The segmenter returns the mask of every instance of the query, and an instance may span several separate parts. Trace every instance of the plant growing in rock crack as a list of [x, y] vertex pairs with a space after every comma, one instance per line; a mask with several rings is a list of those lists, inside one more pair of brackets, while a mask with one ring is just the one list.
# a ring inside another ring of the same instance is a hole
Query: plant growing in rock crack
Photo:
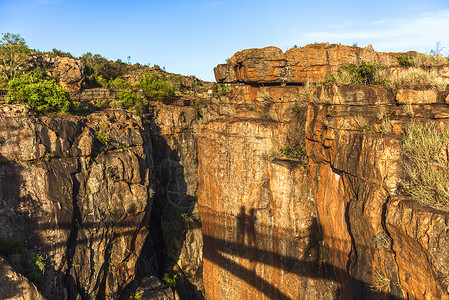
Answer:
[[105, 171], [106, 177], [113, 182], [114, 182], [119, 179], [117, 172], [118, 170], [116, 166], [107, 165]]
[[389, 291], [390, 290], [390, 286], [391, 280], [381, 273], [376, 270], [375, 272], [376, 276], [376, 280], [377, 286], [375, 287], [378, 291], [385, 292]]
[[101, 149], [102, 151], [106, 150], [109, 144], [110, 140], [110, 138], [108, 134], [104, 132], [100, 131], [95, 131], [95, 133], [94, 135], [96, 140], [97, 140], [102, 144]]
[[357, 125], [363, 133], [364, 132], [370, 132], [372, 129], [370, 125], [367, 122], [362, 116], [359, 115], [354, 118], [356, 119], [354, 119]]
[[377, 115], [377, 117], [381, 123], [380, 124], [380, 132], [384, 134], [389, 134], [393, 132], [393, 128], [391, 124], [391, 120], [390, 119], [386, 113], [385, 110], [381, 109]]
[[143, 290], [139, 290], [141, 291], [136, 291], [135, 293], [130, 296], [129, 300], [143, 300], [143, 297], [142, 299], [144, 292]]
[[188, 224], [193, 222], [193, 220], [187, 213], [183, 213], [182, 215], [181, 213], [181, 217], [184, 222], [184, 223]]
[[279, 149], [280, 152], [288, 158], [293, 159], [303, 160], [306, 156], [306, 154], [305, 145], [298, 145], [292, 146], [288, 145], [284, 147]]
[[449, 204], [449, 164], [445, 156], [445, 152], [449, 141], [449, 127], [445, 126], [439, 129], [435, 123], [419, 123], [413, 120], [408, 127], [406, 133], [402, 139], [402, 151], [405, 158], [404, 169], [404, 174], [405, 178], [401, 184], [401, 188], [404, 193], [416, 200], [421, 204], [434, 206], [446, 209]]
[[174, 288], [176, 285], [177, 274], [175, 274], [172, 276], [171, 277], [168, 273], [164, 273], [162, 280], [166, 283], [169, 287]]
[[269, 109], [273, 104], [274, 102], [271, 96], [265, 91], [263, 91], [260, 98], [261, 100], [264, 114], [268, 114], [267, 113]]

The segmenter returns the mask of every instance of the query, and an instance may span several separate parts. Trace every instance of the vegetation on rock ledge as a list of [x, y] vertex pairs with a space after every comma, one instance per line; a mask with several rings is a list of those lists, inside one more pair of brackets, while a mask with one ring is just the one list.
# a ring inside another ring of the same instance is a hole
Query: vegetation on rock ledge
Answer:
[[77, 109], [80, 104], [71, 100], [68, 92], [56, 83], [55, 80], [49, 77], [40, 69], [36, 69], [31, 72], [20, 76], [13, 79], [8, 82], [8, 96], [6, 103], [14, 102], [28, 104], [32, 110], [39, 113], [54, 112], [66, 112]]
[[404, 168], [406, 178], [403, 184], [404, 193], [424, 204], [431, 205], [449, 205], [449, 163], [445, 154], [448, 141], [449, 141], [449, 127], [439, 128], [434, 124], [413, 122], [409, 126], [405, 135], [402, 141], [402, 148], [406, 159]]

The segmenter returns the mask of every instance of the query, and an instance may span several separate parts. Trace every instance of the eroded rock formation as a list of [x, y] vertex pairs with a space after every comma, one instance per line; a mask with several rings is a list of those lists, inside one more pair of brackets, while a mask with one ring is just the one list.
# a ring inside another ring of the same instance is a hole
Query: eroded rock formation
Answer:
[[148, 222], [153, 191], [151, 169], [152, 161], [149, 137], [139, 118], [120, 111], [101, 112], [87, 117], [55, 116], [27, 116], [23, 114], [23, 106], [4, 106], [1, 114], [0, 127], [1, 182], [0, 195], [1, 202], [0, 233], [2, 240], [11, 235], [23, 241], [28, 248], [44, 256], [46, 264], [44, 290], [43, 294], [50, 299], [107, 297], [116, 300], [124, 288], [135, 278], [135, 266], [148, 231]]
[[[127, 299], [131, 296], [149, 299], [304, 299], [448, 299], [448, 211], [426, 206], [404, 195], [399, 187], [403, 176], [402, 138], [412, 120], [446, 124], [449, 119], [449, 90], [439, 91], [428, 86], [413, 86], [393, 91], [383, 86], [361, 85], [333, 85], [310, 88], [307, 82], [319, 82], [343, 65], [362, 61], [383, 63], [392, 77], [403, 70], [394, 53], [379, 53], [360, 48], [337, 45], [316, 44], [283, 52], [275, 47], [243, 50], [215, 69], [217, 81], [231, 83], [228, 95], [203, 99], [182, 99], [178, 102], [196, 101], [192, 107], [152, 102], [149, 117], [143, 119], [123, 110], [104, 110], [80, 116], [58, 115], [36, 116], [20, 105], [3, 105], [0, 114], [0, 241], [12, 236], [24, 242], [24, 251], [41, 255], [46, 260], [41, 283], [30, 281], [16, 254], [0, 260], [0, 297], [22, 299]], [[436, 74], [444, 77], [448, 66], [438, 66]]]
[[[207, 299], [239, 298], [264, 299], [349, 299], [380, 298], [447, 299], [449, 294], [446, 269], [447, 233], [447, 212], [423, 206], [402, 194], [398, 188], [403, 176], [403, 157], [401, 151], [401, 138], [412, 120], [447, 124], [449, 109], [446, 104], [449, 91], [437, 92], [427, 85], [400, 89], [394, 93], [384, 86], [354, 85], [339, 85], [316, 87], [308, 98], [305, 134], [299, 126], [295, 126], [302, 101], [304, 85], [308, 82], [321, 82], [325, 76], [344, 64], [377, 61], [387, 66], [392, 76], [401, 70], [395, 53], [376, 53], [353, 47], [323, 44], [291, 49], [285, 53], [274, 47], [243, 50], [215, 69], [216, 79], [220, 82], [252, 84], [234, 86], [228, 103], [220, 103], [224, 107], [231, 106], [227, 118], [214, 119], [202, 126], [199, 135], [199, 199], [204, 241], [204, 282]], [[295, 158], [285, 156], [285, 147], [297, 143], [298, 137], [291, 136], [293, 132], [305, 135], [308, 165], [304, 166]], [[297, 86], [263, 86], [263, 84], [296, 83]], [[447, 72], [447, 66], [441, 66], [438, 75]]]

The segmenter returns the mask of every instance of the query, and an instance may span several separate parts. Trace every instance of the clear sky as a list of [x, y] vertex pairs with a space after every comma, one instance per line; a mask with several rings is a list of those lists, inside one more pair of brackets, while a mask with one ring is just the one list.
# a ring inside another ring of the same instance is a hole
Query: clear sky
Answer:
[[303, 46], [309, 43], [324, 42], [363, 46], [373, 44], [375, 51], [401, 51], [414, 50], [425, 52], [435, 48], [438, 41], [443, 48], [443, 55], [449, 55], [449, 0], [369, 1], [337, 1], [249, 0], [193, 0], [161, 0], [157, 1], [117, 0], [0, 0], [0, 32], [22, 34], [30, 48], [46, 51], [56, 48], [79, 56], [87, 52], [98, 53], [109, 59], [126, 61], [129, 55], [132, 63], [155, 64], [165, 67], [167, 71], [187, 75], [194, 75], [204, 80], [214, 81], [213, 68], [241, 49], [276, 46], [285, 51], [295, 45]]

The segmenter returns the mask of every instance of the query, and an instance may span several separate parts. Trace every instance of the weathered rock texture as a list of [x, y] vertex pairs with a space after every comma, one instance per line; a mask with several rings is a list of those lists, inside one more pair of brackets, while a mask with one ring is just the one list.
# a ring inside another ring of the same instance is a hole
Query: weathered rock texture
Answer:
[[[236, 53], [225, 66], [215, 68], [217, 82], [244, 82], [252, 85], [234, 85], [228, 100], [224, 99], [214, 115], [201, 124], [198, 141], [199, 153], [199, 201], [204, 243], [203, 247], [205, 292], [208, 299], [234, 299], [239, 298], [262, 299], [449, 299], [447, 257], [449, 239], [447, 232], [448, 212], [433, 208], [425, 207], [402, 194], [399, 188], [403, 175], [403, 158], [401, 152], [401, 139], [412, 119], [427, 122], [448, 123], [449, 109], [446, 104], [449, 91], [437, 92], [426, 86], [403, 88], [395, 94], [383, 86], [356, 85], [325, 86], [316, 88], [308, 98], [305, 133], [297, 123], [304, 99], [303, 86], [257, 86], [266, 83], [286, 82], [303, 83], [307, 81], [320, 82], [326, 74], [347, 63], [376, 61], [398, 69], [396, 54], [368, 52], [358, 48], [335, 45], [312, 45], [302, 48], [292, 49], [283, 54], [278, 48], [251, 49]], [[304, 167], [298, 160], [281, 155], [280, 150], [302, 140], [305, 136], [308, 164]]]
[[197, 200], [198, 176], [198, 157], [197, 146], [198, 114], [192, 107], [172, 106], [157, 102], [152, 107], [153, 115], [151, 127], [151, 133], [154, 152], [153, 156], [155, 164], [155, 173], [158, 188], [155, 197], [152, 219], [155, 223], [153, 227], [161, 231], [159, 232], [161, 247], [166, 251], [158, 257], [161, 264], [160, 269], [166, 272], [175, 272], [177, 276], [177, 289], [183, 299], [203, 299], [204, 290], [202, 282], [202, 239]]
[[66, 57], [59, 57], [61, 56], [54, 57], [46, 55], [48, 56], [34, 56], [30, 58], [29, 65], [30, 69], [33, 69], [37, 67], [43, 68], [46, 71], [48, 75], [52, 76], [57, 79], [58, 83], [69, 92], [72, 93], [80, 92], [82, 88], [85, 81], [85, 66], [80, 60], [72, 58]]
[[[228, 59], [226, 64], [220, 64], [214, 70], [215, 75], [217, 82], [228, 83], [234, 83], [241, 82], [255, 84], [280, 83], [303, 83], [307, 82], [320, 83], [324, 80], [325, 76], [334, 72], [343, 65], [350, 63], [358, 64], [362, 61], [369, 63], [377, 62], [387, 67], [387, 73], [396, 74], [400, 66], [396, 57], [402, 53], [390, 53], [374, 52], [366, 48], [353, 47], [342, 45], [323, 43], [325, 44], [312, 44], [299, 48], [292, 48], [284, 53], [278, 47], [268, 47], [260, 49], [248, 49], [237, 52], [232, 57]], [[438, 73], [444, 74], [449, 72], [449, 66], [437, 68]]]
[[[446, 254], [448, 239], [444, 225], [448, 216], [447, 212], [424, 207], [401, 195], [397, 188], [402, 176], [401, 137], [411, 121], [411, 116], [400, 102], [396, 104], [394, 95], [383, 87], [350, 85], [318, 88], [315, 93], [317, 102], [309, 107], [307, 134], [311, 184], [311, 196], [317, 200], [317, 207], [323, 230], [323, 238], [333, 251], [334, 266], [347, 270], [339, 279], [344, 294], [360, 297], [375, 293], [369, 290], [370, 286], [389, 295], [402, 298], [433, 299], [447, 299], [448, 271], [441, 266], [447, 264]], [[433, 105], [426, 104], [433, 100], [410, 97], [404, 101], [413, 107], [413, 117], [426, 122], [446, 123], [449, 109], [443, 102], [449, 91], [440, 93]], [[344, 284], [345, 276], [359, 283], [357, 288]], [[385, 133], [385, 123], [392, 128]]]
[[[333, 297], [337, 292], [337, 286], [333, 281], [332, 267], [322, 255], [325, 251], [321, 249], [320, 229], [313, 199], [308, 197], [307, 170], [300, 161], [283, 156], [278, 149], [295, 144], [303, 133], [297, 126], [294, 107], [303, 87], [265, 87], [237, 86], [231, 96], [235, 111], [229, 110], [229, 116], [217, 119], [201, 126], [199, 137], [199, 199], [204, 241], [204, 281], [207, 299], [241, 298], [256, 299], [316, 299]], [[220, 103], [224, 108], [232, 103]]]
[[148, 134], [139, 118], [121, 111], [114, 111], [95, 113], [86, 117], [64, 116], [25, 116], [21, 106], [4, 106], [0, 118], [0, 209], [0, 237], [14, 236], [24, 241], [27, 248], [43, 255], [46, 259], [45, 282], [43, 294], [50, 299], [79, 298], [85, 299], [96, 298], [117, 299], [121, 292], [135, 277], [135, 266], [146, 236], [153, 191], [151, 173], [152, 168], [151, 147]]
[[12, 267], [9, 264], [4, 258], [0, 256], [0, 299], [9, 299], [26, 300], [30, 299], [43, 300], [45, 299], [38, 290], [34, 284], [30, 282], [27, 278], [20, 274], [14, 271]]

